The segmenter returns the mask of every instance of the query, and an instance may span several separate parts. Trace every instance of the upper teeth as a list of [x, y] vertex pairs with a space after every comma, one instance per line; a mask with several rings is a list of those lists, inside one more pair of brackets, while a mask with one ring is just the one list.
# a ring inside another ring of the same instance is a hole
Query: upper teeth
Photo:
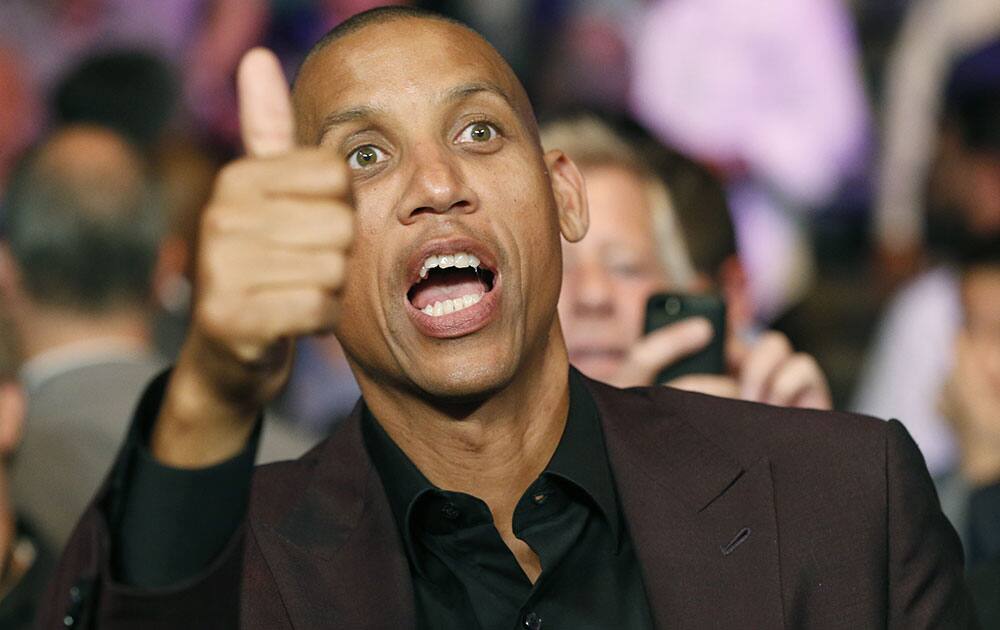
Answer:
[[420, 273], [420, 278], [426, 278], [428, 274], [428, 270], [434, 268], [439, 268], [443, 269], [452, 267], [461, 268], [471, 267], [478, 268], [480, 263], [479, 259], [474, 255], [463, 252], [453, 254], [437, 255], [428, 256], [423, 263]]

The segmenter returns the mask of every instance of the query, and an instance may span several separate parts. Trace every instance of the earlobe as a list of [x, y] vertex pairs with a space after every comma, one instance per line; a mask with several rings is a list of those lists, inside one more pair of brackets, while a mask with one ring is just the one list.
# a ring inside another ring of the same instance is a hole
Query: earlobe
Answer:
[[7, 457], [16, 449], [20, 441], [24, 425], [26, 410], [26, 403], [23, 390], [19, 385], [9, 382], [0, 382], [0, 459]]
[[576, 242], [583, 238], [589, 226], [589, 218], [584, 178], [573, 161], [560, 150], [551, 150], [546, 153], [544, 158], [556, 203], [559, 216], [560, 229], [563, 236], [568, 242]]

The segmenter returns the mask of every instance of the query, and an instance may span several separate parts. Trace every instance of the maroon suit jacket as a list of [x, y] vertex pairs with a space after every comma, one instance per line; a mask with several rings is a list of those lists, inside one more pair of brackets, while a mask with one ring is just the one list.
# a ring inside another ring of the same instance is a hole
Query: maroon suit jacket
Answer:
[[[962, 551], [956, 535], [942, 513], [921, 455], [901, 424], [841, 413], [784, 409], [658, 388], [620, 390], [587, 380], [601, 414], [611, 465], [658, 629], [894, 628], [910, 630], [973, 627], [974, 621], [963, 579]], [[254, 477], [248, 518], [225, 552], [201, 576], [165, 591], [138, 591], [110, 580], [107, 526], [101, 510], [91, 507], [78, 527], [51, 588], [38, 628], [62, 628], [67, 614], [82, 628], [97, 618], [100, 628], [242, 628], [263, 630], [329, 628], [394, 630], [414, 627], [414, 600], [408, 566], [380, 479], [363, 447], [358, 413], [302, 459], [259, 467]]]

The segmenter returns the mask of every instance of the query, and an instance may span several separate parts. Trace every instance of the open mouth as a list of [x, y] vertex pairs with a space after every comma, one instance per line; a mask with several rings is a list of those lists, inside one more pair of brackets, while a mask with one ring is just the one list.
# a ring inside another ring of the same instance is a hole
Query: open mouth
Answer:
[[451, 254], [431, 255], [425, 258], [419, 273], [419, 280], [408, 290], [407, 297], [413, 307], [429, 317], [437, 318], [470, 309], [481, 302], [485, 296], [493, 290], [495, 274], [491, 269], [482, 264], [479, 258], [467, 252], [456, 252]]

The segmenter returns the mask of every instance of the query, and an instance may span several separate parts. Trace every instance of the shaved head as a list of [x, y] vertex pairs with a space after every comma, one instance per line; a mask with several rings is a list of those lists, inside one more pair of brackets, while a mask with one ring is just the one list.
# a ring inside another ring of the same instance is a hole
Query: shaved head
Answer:
[[[494, 90], [508, 100], [519, 115], [526, 130], [538, 139], [538, 125], [527, 93], [511, 67], [495, 48], [475, 30], [461, 22], [431, 11], [405, 6], [389, 6], [374, 9], [357, 14], [335, 27], [313, 46], [303, 63], [293, 84], [293, 95], [300, 143], [316, 144], [321, 137], [323, 120], [316, 118], [314, 113], [318, 104], [309, 96], [315, 84], [327, 80], [329, 68], [338, 66], [338, 59], [349, 59], [353, 51], [376, 44], [381, 40], [368, 41], [363, 38], [370, 29], [391, 26], [398, 22], [409, 21], [422, 23], [415, 29], [406, 29], [406, 39], [415, 34], [432, 32], [440, 37], [442, 44], [470, 63], [481, 63], [496, 79], [479, 86]], [[398, 38], [398, 32], [391, 33]]]
[[407, 6], [393, 5], [374, 8], [358, 13], [340, 23], [324, 35], [310, 50], [305, 61], [329, 45], [342, 37], [371, 25], [382, 24], [401, 19], [423, 19], [449, 23], [475, 32], [471, 28], [459, 21], [444, 15], [429, 10]]

